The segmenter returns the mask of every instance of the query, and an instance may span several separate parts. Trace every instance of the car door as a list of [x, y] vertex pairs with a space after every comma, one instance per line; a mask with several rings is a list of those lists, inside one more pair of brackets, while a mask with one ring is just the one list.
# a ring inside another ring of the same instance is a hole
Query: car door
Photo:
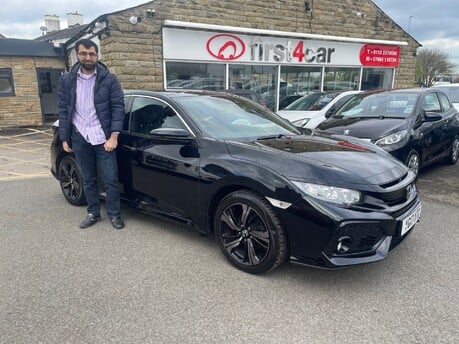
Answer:
[[[423, 145], [423, 150], [422, 154], [424, 163], [434, 160], [440, 154], [442, 145], [443, 135], [442, 131], [443, 129], [443, 118], [435, 121], [428, 121], [426, 116], [424, 117], [421, 129], [421, 134]], [[425, 94], [422, 104], [422, 110], [426, 113], [432, 113], [442, 115], [442, 110], [438, 96], [436, 92], [431, 92]]]
[[[177, 112], [164, 101], [153, 97], [137, 96], [132, 96], [130, 113], [128, 115], [128, 129], [120, 134], [119, 141], [119, 163], [126, 197], [133, 201], [140, 208], [187, 220], [197, 211], [197, 204], [199, 189], [199, 168], [200, 158], [196, 139]], [[187, 131], [187, 137], [164, 134], [151, 134], [152, 130], [159, 129], [182, 129]]]
[[442, 92], [437, 92], [441, 103], [443, 120], [442, 126], [443, 126], [441, 142], [441, 152], [446, 155], [449, 151], [449, 149], [454, 139], [459, 133], [459, 129], [458, 122], [459, 116], [457, 111], [451, 103], [446, 94]]

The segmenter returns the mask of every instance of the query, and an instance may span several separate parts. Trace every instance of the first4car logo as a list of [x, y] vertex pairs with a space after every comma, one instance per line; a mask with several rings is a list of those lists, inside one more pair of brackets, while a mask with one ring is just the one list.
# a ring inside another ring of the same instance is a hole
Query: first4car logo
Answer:
[[[335, 47], [308, 47], [303, 40], [295, 41], [288, 40], [283, 43], [271, 43], [260, 37], [254, 37], [248, 45], [251, 61], [264, 62], [284, 62], [307, 63], [331, 63], [332, 56], [335, 52]], [[223, 33], [214, 35], [209, 38], [206, 43], [206, 49], [210, 55], [219, 60], [229, 61], [239, 59], [246, 51], [246, 44], [243, 39], [235, 35]]]
[[211, 55], [220, 60], [235, 60], [242, 56], [246, 49], [244, 41], [238, 37], [234, 35], [228, 34], [218, 34], [211, 37], [207, 42], [206, 46], [207, 50]]

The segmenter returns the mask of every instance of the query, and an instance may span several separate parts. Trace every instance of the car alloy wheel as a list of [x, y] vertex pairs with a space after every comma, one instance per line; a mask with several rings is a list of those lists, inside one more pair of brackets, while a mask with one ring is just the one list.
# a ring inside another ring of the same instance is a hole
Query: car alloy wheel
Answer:
[[267, 272], [279, 266], [286, 260], [287, 254], [286, 236], [278, 218], [271, 206], [265, 199], [250, 191], [240, 190], [227, 195], [218, 206], [214, 220], [215, 235], [220, 247], [227, 258], [232, 264], [244, 271], [255, 274]]
[[459, 139], [457, 136], [453, 141], [450, 152], [447, 158], [448, 163], [454, 165], [458, 161], [459, 155]]
[[84, 194], [82, 178], [75, 159], [70, 156], [65, 156], [60, 163], [58, 173], [60, 186], [65, 198], [70, 204], [79, 206], [86, 203], [85, 195]]
[[411, 170], [414, 174], [417, 179], [417, 177], [419, 172], [420, 162], [419, 154], [414, 150], [412, 150], [408, 156], [407, 161], [406, 159], [406, 164], [410, 171]]

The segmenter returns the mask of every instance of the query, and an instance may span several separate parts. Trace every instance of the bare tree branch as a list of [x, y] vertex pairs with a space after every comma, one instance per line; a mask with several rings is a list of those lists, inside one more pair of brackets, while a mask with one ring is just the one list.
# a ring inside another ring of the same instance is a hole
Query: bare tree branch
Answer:
[[444, 51], [440, 49], [433, 48], [431, 49], [421, 49], [418, 54], [416, 62], [416, 66], [415, 75], [417, 81], [428, 87], [432, 86], [435, 77], [439, 75], [450, 74], [456, 66], [448, 60], [448, 54]]

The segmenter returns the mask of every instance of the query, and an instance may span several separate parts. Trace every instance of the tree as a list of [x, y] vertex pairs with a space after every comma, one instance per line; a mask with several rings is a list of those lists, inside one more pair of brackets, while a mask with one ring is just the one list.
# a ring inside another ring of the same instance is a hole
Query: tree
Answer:
[[449, 61], [447, 53], [440, 49], [433, 48], [429, 49], [421, 49], [417, 56], [416, 63], [415, 76], [417, 81], [428, 87], [432, 86], [435, 76], [449, 74], [451, 74], [455, 66], [454, 64]]

